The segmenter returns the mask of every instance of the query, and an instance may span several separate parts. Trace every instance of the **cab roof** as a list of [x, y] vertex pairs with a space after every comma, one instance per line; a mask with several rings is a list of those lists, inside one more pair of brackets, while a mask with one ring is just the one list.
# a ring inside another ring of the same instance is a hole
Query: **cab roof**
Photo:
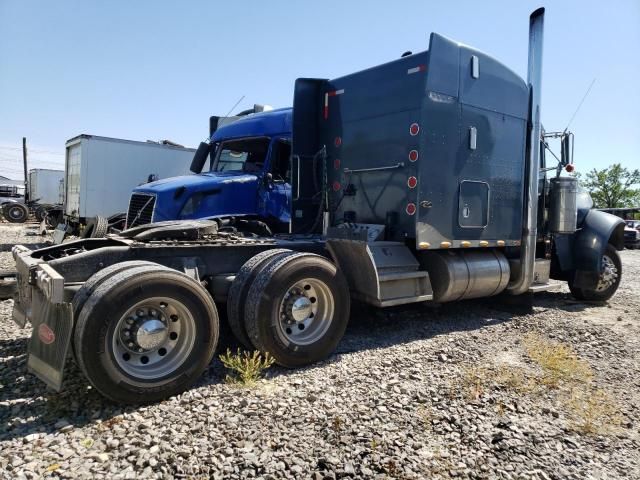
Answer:
[[292, 108], [283, 108], [249, 115], [231, 123], [223, 126], [214, 132], [212, 139], [213, 142], [236, 138], [262, 136], [272, 136], [282, 134], [290, 135], [292, 128]]

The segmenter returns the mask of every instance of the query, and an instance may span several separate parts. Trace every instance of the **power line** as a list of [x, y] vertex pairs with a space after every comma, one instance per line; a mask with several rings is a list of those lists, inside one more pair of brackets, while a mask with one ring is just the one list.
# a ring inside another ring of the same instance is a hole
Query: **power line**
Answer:
[[[59, 152], [45, 150], [42, 150], [32, 149], [28, 148], [28, 153], [41, 153], [60, 156], [64, 156], [66, 154]], [[22, 150], [22, 148], [17, 147], [1, 146], [0, 145], [0, 149], [19, 151], [20, 153]]]

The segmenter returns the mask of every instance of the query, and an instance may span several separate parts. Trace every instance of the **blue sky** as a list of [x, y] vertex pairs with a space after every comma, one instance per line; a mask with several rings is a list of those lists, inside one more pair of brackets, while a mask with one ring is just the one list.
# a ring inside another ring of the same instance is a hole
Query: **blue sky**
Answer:
[[291, 105], [293, 81], [298, 77], [333, 78], [397, 58], [405, 50], [426, 50], [431, 30], [490, 53], [526, 78], [528, 15], [537, 7], [546, 6], [542, 117], [547, 130], [564, 128], [594, 77], [596, 82], [571, 127], [576, 135], [575, 159], [579, 172], [621, 161], [626, 167], [640, 167], [640, 0], [584, 1], [428, 1], [289, 1], [252, 2], [172, 1], [56, 1], [0, 0], [0, 176], [21, 177], [20, 154], [21, 137], [28, 137], [33, 167], [62, 167], [66, 139], [84, 133], [139, 140], [167, 138], [192, 147], [207, 135], [209, 115], [226, 113], [243, 94], [245, 98], [237, 110], [262, 102], [278, 107]]

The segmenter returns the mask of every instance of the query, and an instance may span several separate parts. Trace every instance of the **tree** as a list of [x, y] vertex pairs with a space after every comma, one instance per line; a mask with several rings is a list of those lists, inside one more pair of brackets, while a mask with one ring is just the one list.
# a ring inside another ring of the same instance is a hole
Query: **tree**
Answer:
[[611, 208], [632, 207], [640, 205], [640, 189], [632, 188], [640, 183], [640, 170], [637, 169], [630, 171], [618, 164], [614, 164], [601, 170], [593, 169], [587, 173], [581, 183], [590, 193], [597, 208]]

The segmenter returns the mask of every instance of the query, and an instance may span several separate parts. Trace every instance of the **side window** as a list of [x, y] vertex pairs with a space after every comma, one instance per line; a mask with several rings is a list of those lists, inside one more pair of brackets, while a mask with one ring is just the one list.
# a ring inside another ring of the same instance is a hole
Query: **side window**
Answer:
[[275, 154], [272, 159], [271, 168], [271, 172], [275, 181], [290, 183], [291, 181], [291, 166], [290, 161], [291, 149], [291, 145], [289, 141], [279, 140], [275, 146]]

